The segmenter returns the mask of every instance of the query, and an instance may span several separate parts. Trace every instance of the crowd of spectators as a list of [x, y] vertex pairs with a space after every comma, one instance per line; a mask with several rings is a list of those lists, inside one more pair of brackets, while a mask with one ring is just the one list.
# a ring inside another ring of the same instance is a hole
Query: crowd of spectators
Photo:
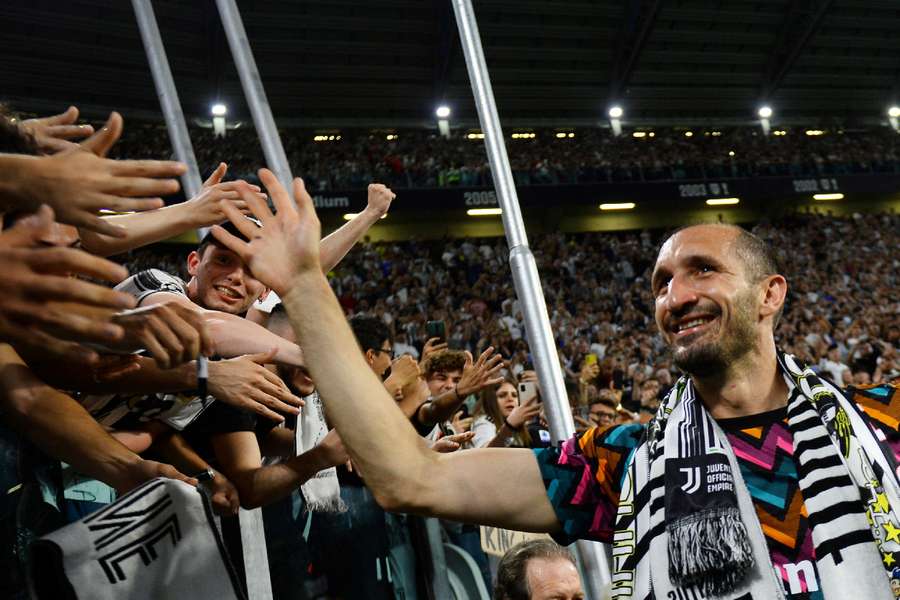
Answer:
[[[900, 376], [900, 303], [895, 292], [900, 284], [900, 216], [893, 214], [857, 214], [850, 218], [798, 213], [794, 216], [753, 225], [753, 231], [778, 249], [790, 287], [787, 305], [776, 333], [781, 348], [821, 368], [824, 374], [842, 384], [892, 380]], [[677, 375], [653, 322], [654, 297], [648, 284], [656, 253], [665, 232], [644, 230], [634, 232], [537, 235], [532, 242], [561, 362], [577, 417], [586, 417], [589, 405], [611, 387], [631, 412], [639, 411], [642, 396], [660, 399]], [[514, 378], [533, 367], [520, 305], [515, 297], [504, 238], [468, 238], [457, 240], [360, 243], [330, 277], [333, 288], [347, 314], [368, 314], [379, 317], [393, 332], [396, 355], [411, 353], [417, 360], [427, 339], [426, 324], [428, 320], [445, 320], [450, 348], [479, 354], [492, 345], [504, 358], [508, 375]], [[132, 258], [143, 268], [154, 262], [172, 269], [184, 263], [180, 250], [157, 250]]]
[[[890, 128], [810, 130], [820, 134], [807, 136], [805, 128], [777, 129], [785, 134], [764, 136], [758, 126], [720, 129], [662, 129], [624, 133], [620, 138], [603, 129], [540, 130], [532, 137], [509, 138], [507, 148], [515, 179], [519, 185], [627, 182], [767, 176], [817, 176], [859, 173], [892, 173], [900, 171], [900, 137]], [[293, 172], [305, 178], [316, 191], [356, 189], [379, 180], [394, 188], [418, 188], [492, 185], [490, 171], [482, 140], [463, 131], [455, 131], [448, 139], [428, 130], [402, 130], [391, 133], [353, 130], [326, 135], [307, 130], [287, 129], [280, 133]], [[243, 127], [228, 131], [224, 137], [216, 137], [210, 129], [193, 128], [191, 134], [201, 171], [211, 171], [223, 155], [231, 158], [232, 174], [251, 177], [262, 156], [255, 130]], [[124, 156], [148, 157], [171, 155], [166, 129], [156, 125], [136, 129], [119, 147]]]
[[[167, 153], [158, 128], [144, 128], [119, 147], [124, 122], [115, 112], [99, 131], [78, 123], [74, 106], [60, 116], [22, 121], [0, 113], [0, 203], [4, 218], [0, 246], [4, 275], [0, 297], [0, 517], [0, 594], [24, 598], [27, 577], [32, 596], [51, 599], [75, 585], [81, 597], [106, 597], [106, 579], [162, 598], [188, 578], [191, 586], [224, 586], [230, 596], [258, 572], [234, 573], [222, 546], [235, 558], [256, 550], [233, 537], [239, 507], [262, 510], [272, 582], [281, 598], [331, 597], [385, 599], [425, 594], [422, 542], [426, 524], [398, 512], [411, 505], [390, 496], [407, 462], [375, 484], [368, 477], [390, 453], [367, 453], [341, 438], [358, 435], [356, 414], [385, 405], [361, 420], [367, 427], [386, 417], [389, 435], [411, 443], [431, 465], [444, 464], [435, 453], [476, 452], [475, 447], [539, 447], [552, 443], [540, 401], [541, 387], [501, 237], [374, 243], [363, 236], [389, 209], [395, 194], [375, 178], [407, 185], [472, 184], [446, 174], [465, 162], [484, 175], [484, 163], [470, 141], [401, 134], [386, 161], [381, 140], [364, 136], [345, 141], [286, 144], [290, 154], [321, 187], [345, 181], [368, 185], [366, 209], [321, 240], [311, 198], [300, 180], [294, 182], [295, 205], [270, 171], [259, 170], [260, 185], [224, 179], [229, 166], [211, 162], [212, 156], [235, 160], [228, 175], [238, 177], [259, 155], [244, 133], [198, 144], [198, 156], [211, 173], [197, 196], [167, 207], [160, 198], [177, 193], [184, 164], [154, 158]], [[544, 234], [532, 240], [571, 408], [579, 428], [649, 419], [678, 374], [654, 325], [654, 296], [648, 281], [665, 231], [645, 230], [613, 233]], [[778, 346], [842, 385], [895, 380], [899, 375], [900, 218], [894, 212], [840, 217], [802, 214], [748, 225], [777, 251], [791, 290], [776, 335]], [[644, 161], [655, 144], [688, 157], [686, 136], [615, 140], [597, 135], [556, 138], [546, 147], [531, 138], [516, 161], [518, 175], [558, 184], [567, 168], [603, 170], [571, 163], [620, 156], [605, 172], [636, 172], [622, 160]], [[445, 536], [472, 556], [489, 588], [492, 574], [474, 526], [444, 521]], [[874, 148], [846, 136], [828, 165], [863, 164]], [[184, 232], [215, 225], [196, 248], [159, 244]], [[352, 407], [327, 392], [343, 377], [357, 382]], [[140, 562], [106, 569], [104, 561], [120, 553], [127, 557], [152, 538]], [[178, 531], [164, 553], [151, 545], [166, 537], [169, 509]], [[304, 320], [311, 302], [330, 307], [312, 328]], [[743, 133], [746, 151], [772, 142]], [[536, 167], [543, 152], [555, 154], [560, 166]], [[465, 477], [484, 465], [487, 452], [464, 470]], [[340, 353], [320, 350], [341, 335]], [[221, 534], [210, 518], [213, 509], [222, 516]], [[121, 160], [106, 157], [112, 148], [134, 160]], [[708, 147], [725, 142], [724, 136], [709, 135]], [[323, 337], [299, 339], [304, 327]]]

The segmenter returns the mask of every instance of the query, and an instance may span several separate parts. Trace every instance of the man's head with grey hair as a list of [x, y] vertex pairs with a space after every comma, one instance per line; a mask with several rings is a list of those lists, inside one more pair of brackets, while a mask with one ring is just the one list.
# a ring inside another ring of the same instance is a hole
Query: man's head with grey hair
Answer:
[[498, 566], [496, 583], [493, 596], [494, 600], [543, 600], [548, 599], [583, 600], [584, 594], [575, 562], [568, 550], [549, 539], [537, 539], [523, 542], [509, 549], [502, 558]]

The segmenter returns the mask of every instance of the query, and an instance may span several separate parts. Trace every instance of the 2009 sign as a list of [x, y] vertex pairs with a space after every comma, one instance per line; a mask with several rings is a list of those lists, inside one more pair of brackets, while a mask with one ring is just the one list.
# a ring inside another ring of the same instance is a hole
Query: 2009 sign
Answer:
[[465, 206], [486, 206], [484, 205], [495, 206], [498, 204], [495, 191], [472, 191], [464, 192], [464, 200]]

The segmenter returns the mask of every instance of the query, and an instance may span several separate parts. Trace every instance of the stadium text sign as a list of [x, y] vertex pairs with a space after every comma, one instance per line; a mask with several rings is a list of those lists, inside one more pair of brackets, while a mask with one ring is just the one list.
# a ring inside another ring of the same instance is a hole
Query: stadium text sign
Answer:
[[350, 206], [350, 199], [346, 196], [327, 196], [317, 195], [312, 198], [315, 208], [346, 208]]
[[727, 196], [730, 194], [728, 182], [705, 182], [699, 183], [682, 184], [678, 185], [679, 194], [681, 198], [708, 197]]
[[792, 183], [795, 192], [802, 193], [812, 193], [838, 191], [840, 189], [837, 178], [822, 178], [820, 179], [794, 179]]
[[463, 195], [464, 203], [466, 207], [481, 206], [497, 206], [498, 204], [495, 190], [485, 190], [483, 191], [466, 191]]

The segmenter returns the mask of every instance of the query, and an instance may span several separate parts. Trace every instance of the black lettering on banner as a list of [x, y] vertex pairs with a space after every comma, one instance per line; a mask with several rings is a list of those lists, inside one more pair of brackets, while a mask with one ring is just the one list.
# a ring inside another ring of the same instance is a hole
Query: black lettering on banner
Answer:
[[[128, 579], [121, 564], [134, 556], [138, 556], [145, 567], [158, 558], [157, 543], [170, 539], [173, 549], [182, 537], [180, 527], [171, 496], [165, 492], [153, 499], [152, 493], [161, 491], [164, 485], [160, 479], [134, 491], [120, 501], [86, 518], [84, 522], [92, 534], [99, 533], [91, 542], [97, 551], [107, 550], [97, 561], [112, 584]], [[142, 536], [118, 548], [114, 546], [129, 534], [139, 530]], [[146, 506], [139, 508], [135, 506], [142, 501], [149, 502]]]
[[171, 515], [144, 536], [99, 558], [98, 560], [104, 572], [107, 576], [111, 584], [126, 581], [127, 577], [122, 567], [122, 563], [135, 556], [140, 558], [143, 566], [148, 566], [159, 557], [156, 547], [157, 543], [166, 540], [171, 540], [171, 547], [175, 547], [181, 538], [181, 534], [177, 516], [173, 511]]

